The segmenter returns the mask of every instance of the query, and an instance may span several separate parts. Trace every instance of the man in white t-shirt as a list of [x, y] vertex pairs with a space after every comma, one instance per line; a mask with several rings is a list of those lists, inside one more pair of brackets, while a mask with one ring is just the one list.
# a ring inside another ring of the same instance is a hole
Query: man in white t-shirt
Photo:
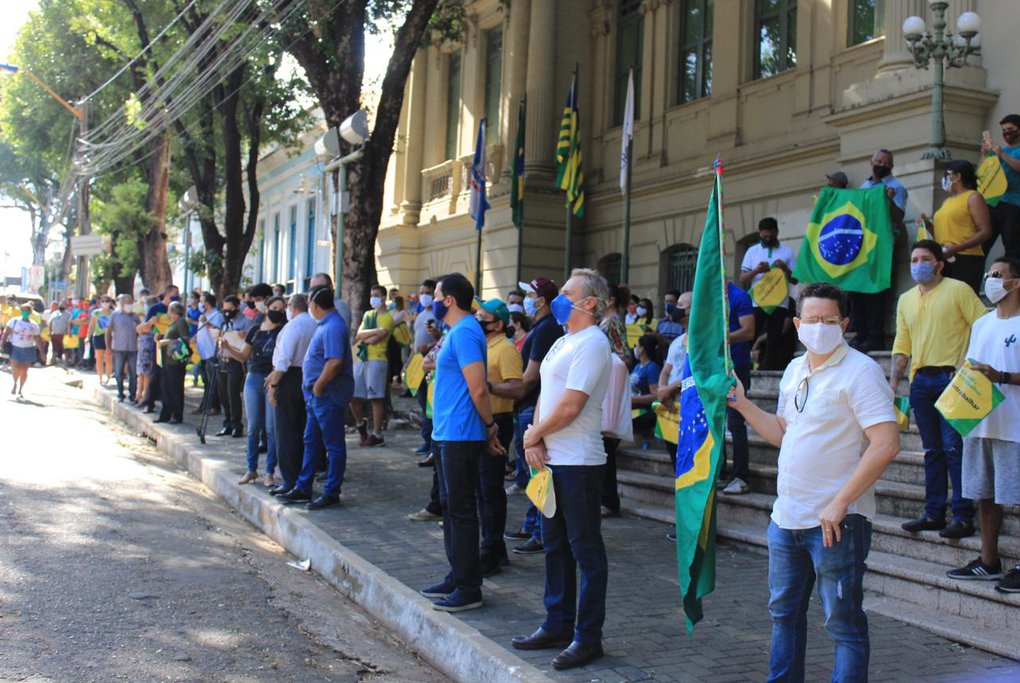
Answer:
[[[682, 376], [687, 352], [687, 334], [683, 333], [670, 343], [658, 382], [658, 400], [669, 408], [671, 412], [678, 412], [676, 400], [680, 393]], [[685, 292], [678, 298], [677, 307], [681, 312], [680, 324], [686, 329], [688, 323], [692, 297], [692, 292]], [[665, 441], [666, 448], [674, 462], [674, 468], [677, 449], [677, 444]]]
[[977, 502], [981, 533], [981, 555], [966, 566], [947, 572], [950, 578], [965, 580], [999, 580], [995, 589], [1007, 593], [1020, 593], [1020, 564], [1003, 576], [998, 550], [998, 537], [1002, 524], [1002, 505], [1020, 505], [1020, 423], [1016, 420], [1020, 412], [1020, 260], [1004, 257], [996, 260], [990, 267], [984, 287], [985, 296], [997, 307], [973, 323], [967, 355], [974, 367], [998, 387], [1005, 399], [964, 438], [962, 457], [962, 494]]
[[[749, 247], [745, 253], [741, 266], [740, 285], [749, 290], [766, 273], [773, 267], [779, 268], [784, 272], [789, 283], [795, 283], [792, 273], [795, 267], [795, 255], [791, 248], [780, 243], [778, 237], [778, 222], [773, 216], [760, 219], [758, 227], [760, 242]], [[759, 334], [765, 331], [765, 351], [759, 370], [783, 370], [783, 326], [787, 314], [785, 301], [777, 307], [771, 314], [767, 314], [754, 303], [756, 322], [755, 327]]]
[[898, 429], [893, 408], [893, 392], [877, 362], [848, 346], [843, 337], [849, 322], [846, 295], [835, 285], [815, 282], [802, 291], [797, 302], [798, 316], [794, 321], [807, 353], [791, 362], [782, 377], [776, 414], [767, 413], [747, 398], [738, 381], [730, 406], [742, 414], [754, 430], [769, 443], [779, 448], [777, 494], [768, 531], [770, 611], [773, 622], [769, 680], [804, 681], [808, 599], [812, 584], [816, 584], [826, 620], [826, 630], [835, 643], [835, 668], [831, 680], [865, 680], [870, 649], [866, 614], [862, 610], [863, 582], [876, 507], [873, 486], [900, 450]]
[[[606, 458], [601, 435], [601, 409], [608, 385], [611, 356], [609, 341], [597, 324], [608, 298], [608, 283], [594, 270], [575, 269], [549, 307], [557, 323], [567, 327], [567, 334], [554, 342], [542, 362], [540, 395], [533, 422], [524, 435], [525, 458], [532, 468], [550, 467], [557, 506], [554, 516], [543, 520], [543, 538], [546, 561], [545, 603], [547, 615], [543, 624], [530, 636], [513, 638], [513, 647], [524, 650], [566, 647], [551, 663], [557, 671], [581, 666], [603, 656], [601, 640], [605, 609], [608, 563], [601, 532], [600, 498]], [[573, 594], [580, 585], [580, 595]]]

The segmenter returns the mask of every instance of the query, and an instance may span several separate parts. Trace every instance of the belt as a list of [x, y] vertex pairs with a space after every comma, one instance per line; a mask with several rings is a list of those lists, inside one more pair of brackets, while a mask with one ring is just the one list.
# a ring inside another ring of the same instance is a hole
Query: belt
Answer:
[[953, 366], [925, 366], [916, 369], [915, 374], [933, 375], [940, 374], [953, 374], [957, 369]]

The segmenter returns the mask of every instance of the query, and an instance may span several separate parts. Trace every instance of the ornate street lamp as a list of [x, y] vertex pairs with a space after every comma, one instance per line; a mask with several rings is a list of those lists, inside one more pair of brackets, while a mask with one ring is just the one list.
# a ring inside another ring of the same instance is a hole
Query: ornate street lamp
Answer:
[[980, 54], [980, 18], [975, 12], [964, 12], [957, 18], [957, 35], [946, 29], [945, 13], [949, 3], [943, 0], [927, 0], [934, 15], [931, 33], [927, 32], [924, 19], [917, 16], [908, 17], [903, 24], [903, 33], [917, 69], [928, 69], [930, 63], [934, 64], [934, 80], [932, 92], [932, 100], [930, 149], [922, 155], [924, 159], [951, 160], [951, 153], [945, 146], [945, 131], [943, 109], [943, 80], [944, 68], [959, 68], [965, 66], [969, 55]]

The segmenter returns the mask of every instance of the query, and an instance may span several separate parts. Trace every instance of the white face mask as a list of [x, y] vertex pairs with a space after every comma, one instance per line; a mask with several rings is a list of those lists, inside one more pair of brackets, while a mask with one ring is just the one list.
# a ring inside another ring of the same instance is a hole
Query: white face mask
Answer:
[[941, 186], [943, 190], [948, 193], [951, 189], [953, 183], [952, 182], [949, 177], [944, 176], [941, 181]]
[[635, 359], [639, 361], [640, 361], [640, 347], [636, 345], [633, 349], [633, 354]]
[[525, 310], [522, 304], [512, 303], [507, 306], [509, 312], [513, 312], [524, 313]]
[[984, 295], [994, 304], [996, 304], [1008, 295], [1003, 278], [994, 278], [990, 277], [985, 280], [984, 287]]
[[382, 297], [374, 296], [370, 298], [370, 305], [372, 309], [377, 309], [381, 306], [382, 302]]
[[639, 317], [645, 317], [647, 314], [647, 309], [644, 307], [640, 306], [636, 308], [636, 315]]
[[265, 314], [267, 309], [266, 304], [264, 300], [260, 300], [255, 302], [255, 307], [258, 312]]
[[800, 324], [798, 331], [798, 338], [808, 351], [817, 355], [825, 355], [835, 350], [843, 342], [843, 333], [841, 325], [832, 325], [819, 322], [810, 324], [804, 323]]
[[433, 295], [429, 294], [421, 294], [419, 298], [419, 304], [424, 308], [428, 308], [432, 306], [433, 300]]

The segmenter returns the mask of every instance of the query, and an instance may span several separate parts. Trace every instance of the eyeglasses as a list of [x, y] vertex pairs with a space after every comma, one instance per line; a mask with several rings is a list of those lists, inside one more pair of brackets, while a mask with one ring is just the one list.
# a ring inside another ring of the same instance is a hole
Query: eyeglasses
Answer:
[[829, 325], [836, 325], [841, 324], [842, 318], [838, 316], [823, 317], [815, 316], [799, 318], [802, 324], [814, 324], [821, 323]]
[[798, 413], [803, 413], [809, 393], [809, 376], [805, 376], [798, 385], [794, 398], [795, 407]]

